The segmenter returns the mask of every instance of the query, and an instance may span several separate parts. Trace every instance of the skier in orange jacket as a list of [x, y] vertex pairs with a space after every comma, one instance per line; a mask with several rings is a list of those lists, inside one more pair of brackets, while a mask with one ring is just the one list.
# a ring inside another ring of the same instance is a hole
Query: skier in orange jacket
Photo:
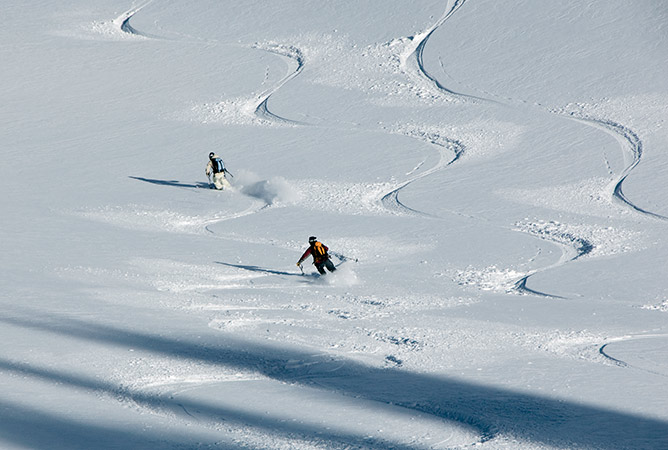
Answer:
[[326, 273], [325, 268], [333, 273], [336, 269], [329, 257], [328, 251], [328, 247], [318, 241], [314, 235], [308, 238], [310, 246], [303, 254], [297, 263], [300, 268], [302, 263], [309, 255], [313, 256], [313, 263], [320, 274], [325, 275]]

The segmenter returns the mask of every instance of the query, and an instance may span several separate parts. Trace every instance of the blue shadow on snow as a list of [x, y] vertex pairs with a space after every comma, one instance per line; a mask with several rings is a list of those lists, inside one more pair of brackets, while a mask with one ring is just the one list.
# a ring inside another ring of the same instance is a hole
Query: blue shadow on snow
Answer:
[[210, 184], [202, 182], [197, 182], [193, 184], [185, 183], [181, 182], [177, 180], [166, 180], [150, 179], [141, 177], [129, 176], [129, 178], [153, 184], [165, 186], [181, 187], [190, 188], [199, 188], [210, 189]]
[[[312, 351], [285, 348], [240, 339], [230, 334], [222, 334], [219, 345], [166, 337], [104, 324], [87, 323], [77, 318], [44, 314], [26, 309], [26, 313], [9, 317], [6, 311], [0, 321], [11, 325], [112, 346], [137, 349], [159, 355], [241, 370], [255, 371], [275, 380], [348, 395], [421, 412], [470, 428], [481, 436], [481, 441], [489, 441], [500, 435], [565, 448], [587, 447], [613, 449], [642, 448], [648, 450], [664, 449], [668, 438], [668, 421], [571, 401], [470, 382], [464, 380], [394, 369], [372, 367], [338, 356], [314, 355]], [[314, 429], [304, 424], [291, 424], [218, 408], [214, 405], [193, 404], [187, 406], [201, 411], [213, 420], [237, 422], [289, 436], [296, 433], [303, 437], [340, 443], [369, 445], [364, 436], [354, 436]], [[8, 370], [75, 386], [113, 393], [123, 392], [121, 387], [98, 380], [88, 380], [5, 361], [0, 364], [0, 370]], [[182, 411], [184, 406], [170, 401], [168, 397], [157, 397], [139, 393], [127, 393], [133, 400], [147, 405]], [[0, 435], [13, 437], [18, 444], [30, 443], [29, 438], [15, 435], [4, 424], [0, 424]], [[374, 448], [403, 448], [393, 443], [376, 442]], [[296, 360], [310, 363], [296, 366], [289, 363]]]

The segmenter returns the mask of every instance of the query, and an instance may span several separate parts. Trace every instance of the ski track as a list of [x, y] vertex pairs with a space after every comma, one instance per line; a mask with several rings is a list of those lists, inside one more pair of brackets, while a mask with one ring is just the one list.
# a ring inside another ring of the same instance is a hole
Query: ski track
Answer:
[[260, 206], [256, 206], [261, 202], [256, 202], [255, 206], [252, 206], [245, 210], [238, 213], [212, 219], [207, 220], [202, 224], [204, 229], [211, 234], [216, 235], [215, 231], [210, 228], [213, 225], [230, 220], [232, 220], [249, 215], [258, 213], [272, 206], [265, 203]]
[[131, 18], [141, 10], [153, 2], [153, 0], [149, 0], [143, 4], [125, 12], [113, 20], [114, 25], [122, 32], [130, 35], [145, 37], [149, 37], [149, 36], [137, 30], [131, 26], [130, 22]]
[[75, 212], [75, 214], [88, 219], [111, 224], [122, 228], [149, 231], [192, 234], [199, 234], [206, 233], [217, 235], [210, 227], [215, 224], [258, 213], [272, 206], [260, 200], [254, 200], [252, 205], [245, 209], [237, 212], [216, 213], [212, 217], [206, 218], [199, 215], [185, 215], [171, 210], [155, 209], [140, 205], [128, 205], [124, 207], [104, 207], [97, 210]]
[[624, 182], [635, 168], [640, 164], [643, 153], [643, 143], [639, 136], [632, 130], [623, 125], [607, 119], [597, 119], [586, 117], [579, 117], [572, 114], [571, 117], [575, 120], [580, 122], [602, 130], [611, 135], [619, 142], [623, 149], [632, 155], [632, 162], [621, 173], [616, 181], [612, 185], [611, 191], [610, 195], [634, 211], [648, 217], [664, 220], [668, 220], [668, 217], [641, 208], [627, 198], [623, 191], [622, 186]]
[[[635, 168], [640, 164], [643, 154], [643, 143], [638, 134], [631, 129], [622, 124], [606, 118], [596, 118], [573, 112], [568, 113], [560, 110], [548, 107], [540, 103], [536, 103], [535, 106], [545, 112], [576, 121], [603, 131], [612, 136], [619, 142], [623, 152], [632, 154], [632, 161], [620, 174], [617, 179], [610, 187], [608, 194], [611, 198], [615, 199], [633, 211], [641, 214], [647, 217], [663, 220], [668, 220], [668, 217], [649, 211], [638, 206], [626, 197], [621, 186]], [[507, 97], [502, 99], [508, 102], [516, 104], [526, 105], [528, 102]], [[499, 98], [500, 97], [490, 92], [484, 91], [486, 95]], [[481, 100], [489, 102], [498, 102], [494, 100], [476, 97]], [[609, 163], [606, 158], [606, 165], [611, 172]]]
[[563, 297], [538, 291], [527, 287], [526, 284], [529, 278], [534, 275], [541, 272], [555, 267], [551, 266], [538, 271], [534, 271], [528, 274], [519, 280], [514, 284], [513, 290], [520, 294], [525, 295], [532, 295], [540, 297], [558, 299], [564, 298]]
[[[401, 214], [416, 215], [427, 217], [436, 218], [434, 215], [411, 208], [403, 204], [398, 197], [400, 191], [412, 183], [431, 175], [449, 166], [459, 160], [464, 153], [465, 147], [461, 142], [438, 135], [422, 132], [418, 133], [413, 131], [404, 134], [417, 139], [424, 140], [437, 147], [440, 155], [439, 161], [431, 168], [411, 178], [381, 197], [381, 204], [390, 211]], [[454, 157], [450, 158], [450, 150], [454, 153]], [[418, 169], [416, 167], [411, 173]]]
[[424, 49], [429, 39], [435, 31], [447, 21], [457, 10], [463, 6], [466, 0], [455, 0], [437, 22], [425, 31], [410, 38], [413, 44], [403, 56], [401, 65], [407, 73], [412, 73], [419, 78], [426, 80], [441, 93], [458, 97], [468, 98], [469, 96], [455, 92], [447, 88], [426, 70], [423, 60], [423, 55]]
[[303, 70], [305, 66], [305, 59], [302, 51], [297, 47], [273, 43], [267, 44], [256, 44], [252, 47], [261, 50], [287, 58], [296, 64], [294, 71], [290, 72], [273, 87], [258, 95], [255, 101], [254, 108], [254, 113], [259, 119], [281, 124], [296, 125], [307, 125], [306, 123], [286, 118], [271, 112], [268, 107], [268, 102], [272, 95], [273, 95], [287, 83], [299, 75]]
[[[463, 94], [459, 94], [446, 88], [427, 72], [422, 61], [423, 51], [431, 35], [444, 23], [464, 4], [467, 0], [455, 0], [442, 17], [426, 31], [410, 38], [414, 45], [401, 57], [402, 61], [401, 65], [409, 78], [425, 79], [440, 92], [460, 97], [470, 97]], [[454, 157], [445, 164], [443, 162], [444, 157], [440, 148], [441, 157], [439, 162], [432, 168], [419, 175], [408, 180], [381, 196], [380, 202], [383, 207], [391, 213], [431, 217], [435, 216], [412, 208], [402, 203], [399, 199], [399, 192], [412, 183], [450, 165], [459, 159], [464, 151], [464, 145], [457, 141], [439, 136], [435, 137], [424, 134], [424, 136], [409, 135], [429, 142], [442, 148], [449, 147], [453, 149]], [[254, 113], [261, 119], [281, 123], [296, 125], [306, 125], [306, 124], [281, 117], [269, 112], [267, 105], [269, 98], [285, 84], [300, 74], [304, 67], [304, 60], [303, 53], [296, 47], [274, 44], [258, 45], [254, 47], [289, 58], [296, 62], [296, 70], [285, 77], [273, 88], [265, 92], [258, 97]], [[409, 60], [415, 64], [408, 64]]]
[[[398, 198], [400, 191], [415, 181], [430, 175], [443, 168], [448, 166], [458, 160], [464, 152], [465, 146], [459, 141], [427, 133], [416, 134], [412, 132], [406, 135], [419, 139], [425, 140], [439, 147], [440, 161], [435, 166], [421, 174], [405, 182], [382, 197], [381, 202], [388, 210], [411, 215], [417, 215], [429, 217], [436, 217], [431, 214], [419, 211], [404, 205]], [[444, 86], [426, 70], [423, 61], [423, 51], [431, 35], [453, 15], [467, 0], [455, 0], [438, 21], [425, 31], [411, 38], [412, 44], [401, 58], [401, 66], [409, 78], [425, 79], [440, 92], [457, 97], [469, 97], [453, 91]], [[444, 164], [441, 148], [449, 147], [453, 149], [454, 158]]]
[[[643, 153], [643, 143], [639, 136], [631, 129], [621, 124], [608, 119], [600, 119], [577, 115], [573, 112], [565, 117], [606, 132], [615, 138], [620, 144], [624, 152], [630, 154], [632, 158], [631, 162], [609, 186], [607, 194], [611, 199], [616, 200], [629, 209], [646, 217], [662, 220], [668, 220], [668, 217], [641, 208], [627, 198], [623, 191], [623, 183], [635, 168], [640, 164]], [[578, 253], [567, 261], [562, 261], [556, 264], [534, 272], [517, 281], [515, 288], [518, 292], [550, 297], [561, 298], [561, 297], [546, 294], [532, 290], [526, 287], [527, 279], [533, 275], [562, 265], [575, 260], [590, 253], [594, 247], [592, 243], [572, 235], [567, 234], [560, 236], [569, 240]], [[556, 240], [551, 237], [540, 233], [531, 233], [542, 239]], [[599, 350], [602, 355], [608, 357], [604, 351], [605, 345]], [[616, 361], [613, 357], [609, 359]]]
[[616, 365], [622, 367], [628, 367], [630, 366], [626, 363], [607, 354], [605, 350], [609, 343], [606, 343], [599, 348], [599, 354], [606, 358], [608, 360], [612, 362]]
[[643, 335], [629, 336], [613, 339], [599, 347], [598, 352], [602, 356], [608, 361], [619, 367], [638, 370], [655, 375], [668, 378], [668, 374], [645, 368], [636, 365], [630, 364], [627, 362], [618, 358], [611, 356], [610, 351], [607, 347], [614, 343], [625, 342], [635, 340], [657, 338], [666, 338], [666, 335], [661, 335], [654, 334], [650, 335]]
[[[649, 211], [638, 206], [623, 193], [623, 183], [640, 163], [643, 155], [643, 143], [638, 134], [631, 129], [613, 120], [602, 118], [594, 118], [572, 112], [566, 113], [551, 109], [537, 102], [535, 106], [546, 112], [573, 120], [603, 131], [614, 137], [619, 143], [624, 153], [632, 156], [632, 162], [623, 169], [615, 181], [609, 185], [606, 194], [629, 209], [646, 217], [662, 220], [668, 220], [668, 217]], [[569, 259], [530, 273], [516, 281], [513, 290], [519, 293], [551, 298], [563, 298], [558, 296], [545, 293], [531, 289], [526, 286], [528, 279], [535, 274], [549, 270], [575, 260], [590, 253], [594, 249], [593, 244], [581, 238], [572, 235], [565, 236], [576, 250], [576, 255]], [[500, 101], [474, 96], [465, 96], [446, 88], [427, 72], [422, 61], [422, 54], [426, 40], [445, 20], [461, 6], [465, 0], [460, 3], [456, 1], [451, 10], [442, 17], [437, 24], [426, 32], [412, 55], [422, 76], [430, 81], [439, 89], [449, 94], [469, 97], [486, 102], [505, 104]], [[512, 103], [526, 105], [528, 101], [519, 101], [509, 97], [501, 100]], [[555, 239], [544, 235], [533, 234], [539, 238], [555, 241]], [[499, 98], [496, 94], [484, 91], [488, 96]], [[447, 75], [442, 61], [440, 61], [442, 70]], [[612, 174], [609, 163], [606, 158], [606, 165]]]
[[564, 298], [562, 297], [545, 293], [528, 288], [526, 284], [529, 278], [534, 275], [563, 265], [576, 260], [591, 253], [594, 250], [595, 246], [592, 242], [586, 239], [575, 235], [569, 231], [561, 229], [560, 224], [553, 222], [549, 223], [538, 223], [518, 224], [518, 231], [524, 232], [543, 240], [556, 243], [563, 248], [563, 256], [557, 263], [531, 272], [517, 281], [514, 286], [514, 290], [522, 294], [530, 294], [543, 297], [556, 298]]

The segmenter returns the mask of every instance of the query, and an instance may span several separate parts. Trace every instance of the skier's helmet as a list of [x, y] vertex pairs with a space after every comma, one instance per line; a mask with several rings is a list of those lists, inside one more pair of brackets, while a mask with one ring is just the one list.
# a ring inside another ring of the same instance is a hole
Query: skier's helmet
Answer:
[[210, 152], [209, 154], [209, 158], [211, 159], [215, 156], [214, 152]]
[[312, 244], [316, 242], [317, 240], [318, 239], [314, 236], [310, 236], [309, 239], [309, 243]]

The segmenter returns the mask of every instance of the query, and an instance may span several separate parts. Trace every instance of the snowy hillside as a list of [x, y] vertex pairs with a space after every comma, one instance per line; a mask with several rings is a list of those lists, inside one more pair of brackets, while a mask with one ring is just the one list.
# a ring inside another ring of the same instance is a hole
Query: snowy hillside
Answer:
[[[0, 373], [0, 448], [5, 449], [594, 449], [668, 449], [668, 80], [668, 7], [660, 0], [521, 1], [510, 3], [491, 0], [345, 1], [284, 0], [279, 2], [70, 0], [30, 2], [5, 1], [0, 80], [2, 290]], [[295, 266], [313, 234], [330, 248], [337, 272], [319, 277], [309, 258], [301, 268]], [[231, 172], [232, 190], [211, 190], [204, 171], [211, 151], [220, 154]]]

